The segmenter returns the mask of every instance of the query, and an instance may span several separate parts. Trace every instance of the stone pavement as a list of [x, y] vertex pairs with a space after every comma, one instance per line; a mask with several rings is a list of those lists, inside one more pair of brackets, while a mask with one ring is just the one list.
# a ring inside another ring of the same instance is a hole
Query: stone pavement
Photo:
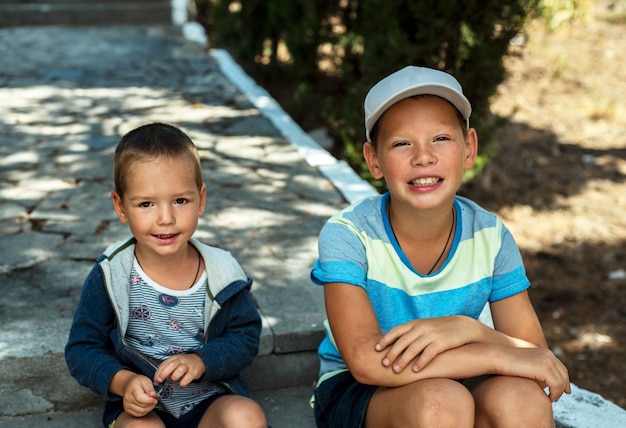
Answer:
[[[121, 135], [140, 124], [157, 121], [172, 123], [186, 131], [200, 149], [208, 197], [206, 215], [200, 221], [197, 238], [231, 251], [254, 281], [253, 293], [264, 321], [260, 355], [246, 374], [254, 390], [254, 397], [264, 406], [274, 427], [306, 428], [315, 426], [307, 403], [318, 368], [315, 350], [321, 338], [324, 315], [322, 290], [310, 284], [308, 273], [317, 253], [316, 236], [325, 219], [350, 202], [374, 192], [343, 163], [334, 159], [298, 127], [263, 89], [259, 88], [223, 51], [208, 51], [197, 27], [104, 27], [94, 28], [24, 27], [0, 30], [0, 293], [0, 427], [61, 427], [98, 426], [101, 399], [77, 385], [67, 373], [62, 353], [82, 282], [97, 257], [107, 245], [129, 233], [117, 220], [110, 201], [112, 152]], [[590, 392], [576, 389], [576, 393], [554, 405], [561, 427], [614, 427], [626, 420], [626, 412]]]

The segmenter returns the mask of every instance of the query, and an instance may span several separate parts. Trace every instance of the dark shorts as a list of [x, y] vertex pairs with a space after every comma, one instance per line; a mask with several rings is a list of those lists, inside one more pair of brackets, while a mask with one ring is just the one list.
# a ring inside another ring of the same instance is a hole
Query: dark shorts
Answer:
[[314, 391], [315, 400], [314, 409], [317, 428], [360, 428], [364, 426], [365, 415], [370, 401], [378, 386], [364, 385], [357, 382], [353, 377], [350, 372], [346, 371], [332, 377], [322, 382]]
[[[222, 396], [229, 395], [228, 393], [218, 393], [213, 395], [212, 395], [205, 400], [199, 403], [189, 412], [183, 415], [179, 418], [176, 418], [169, 413], [155, 408], [154, 411], [168, 428], [179, 428], [177, 427], [193, 428], [197, 427], [209, 406]], [[114, 420], [122, 413], [123, 409], [121, 400], [114, 403], [107, 402], [108, 412], [105, 410], [105, 414], [117, 413], [112, 420]], [[106, 416], [104, 422], [105, 427], [108, 427], [112, 421], [107, 423]], [[119, 406], [119, 409], [114, 410], [110, 408], [115, 406]], [[113, 406], [109, 407], [112, 404]]]

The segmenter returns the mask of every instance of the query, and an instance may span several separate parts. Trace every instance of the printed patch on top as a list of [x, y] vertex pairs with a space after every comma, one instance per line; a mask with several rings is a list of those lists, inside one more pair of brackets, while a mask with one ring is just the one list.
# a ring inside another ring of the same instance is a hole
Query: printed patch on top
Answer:
[[183, 349], [179, 347], [171, 347], [166, 350], [165, 353], [167, 356], [171, 356], [184, 353], [184, 349]]
[[168, 307], [175, 307], [178, 303], [178, 299], [177, 297], [165, 294], [160, 294], [158, 297], [159, 301], [163, 306]]
[[140, 320], [148, 320], [152, 317], [152, 313], [151, 309], [147, 306], [143, 305], [140, 306], [135, 308], [132, 312], [134, 318]]

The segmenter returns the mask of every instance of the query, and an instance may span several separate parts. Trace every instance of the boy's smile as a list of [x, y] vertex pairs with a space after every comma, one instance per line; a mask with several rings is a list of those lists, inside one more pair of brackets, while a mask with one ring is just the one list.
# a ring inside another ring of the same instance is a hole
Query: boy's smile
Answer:
[[179, 234], [170, 234], [166, 235], [153, 235], [161, 244], [165, 245], [170, 243], [174, 241], [178, 235]]
[[433, 191], [443, 184], [444, 179], [442, 177], [429, 176], [412, 179], [408, 181], [407, 184], [412, 191], [418, 193], [425, 193]]
[[435, 184], [439, 182], [440, 180], [439, 178], [433, 177], [429, 177], [427, 178], [420, 178], [416, 179], [411, 182], [414, 186], [430, 186]]

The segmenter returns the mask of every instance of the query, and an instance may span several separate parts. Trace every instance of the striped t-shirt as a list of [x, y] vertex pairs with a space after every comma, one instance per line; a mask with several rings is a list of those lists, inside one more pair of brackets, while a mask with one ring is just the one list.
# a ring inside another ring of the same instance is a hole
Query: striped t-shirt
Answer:
[[[170, 356], [191, 351], [204, 344], [204, 307], [207, 277], [205, 272], [194, 286], [187, 290], [179, 291], [166, 288], [151, 280], [142, 270], [139, 264], [135, 259], [130, 278], [130, 316], [126, 339], [129, 345], [158, 365]], [[225, 391], [222, 386], [209, 382], [193, 382], [184, 388], [168, 379], [161, 390], [161, 396], [157, 407], [168, 412], [177, 418], [193, 409], [197, 404], [216, 393]]]
[[[398, 325], [412, 320], [453, 315], [466, 315], [477, 319], [486, 303], [504, 299], [525, 290], [529, 285], [519, 250], [511, 234], [497, 217], [466, 198], [457, 196], [454, 203], [457, 225], [450, 253], [440, 269], [429, 275], [422, 275], [414, 269], [393, 235], [387, 214], [388, 193], [363, 200], [346, 208], [328, 220], [319, 235], [319, 256], [311, 273], [312, 282], [321, 285], [332, 282], [343, 282], [364, 288], [368, 295], [383, 333]], [[321, 360], [320, 374], [347, 368], [332, 341], [332, 333], [327, 326], [327, 333], [318, 350]]]

